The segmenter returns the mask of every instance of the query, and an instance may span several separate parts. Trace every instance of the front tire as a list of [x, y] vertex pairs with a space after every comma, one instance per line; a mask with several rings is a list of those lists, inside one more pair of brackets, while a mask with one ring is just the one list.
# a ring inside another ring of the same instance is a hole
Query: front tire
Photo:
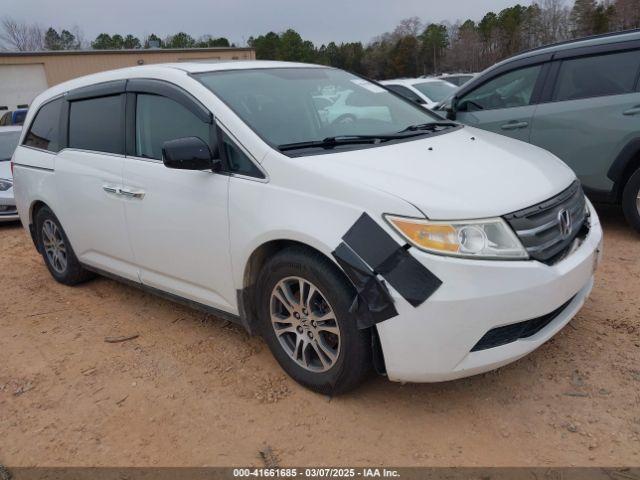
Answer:
[[626, 218], [628, 222], [636, 231], [640, 232], [640, 169], [638, 169], [628, 180], [623, 191], [622, 202], [622, 207]]
[[357, 329], [355, 317], [348, 311], [354, 297], [354, 289], [337, 268], [330, 261], [320, 254], [307, 249], [294, 247], [283, 250], [270, 259], [263, 268], [258, 282], [257, 297], [260, 328], [262, 335], [276, 359], [285, 371], [300, 384], [314, 391], [327, 395], [334, 395], [346, 392], [358, 386], [371, 373], [371, 343], [370, 332]]
[[58, 219], [48, 207], [43, 207], [36, 213], [35, 222], [37, 235], [38, 249], [42, 255], [46, 266], [55, 280], [63, 284], [71, 286], [81, 283], [94, 278], [94, 274], [88, 271], [81, 266], [61, 225]]

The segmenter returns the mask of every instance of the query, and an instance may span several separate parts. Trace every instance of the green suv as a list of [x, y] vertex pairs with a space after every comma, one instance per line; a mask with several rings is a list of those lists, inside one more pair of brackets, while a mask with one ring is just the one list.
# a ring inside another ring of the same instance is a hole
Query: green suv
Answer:
[[498, 133], [536, 145], [552, 152], [569, 165], [576, 173], [590, 197], [594, 200], [621, 203], [627, 220], [636, 230], [640, 231], [640, 30], [597, 36], [535, 49], [506, 60], [490, 68], [463, 86], [440, 108], [447, 111], [448, 117], [469, 125]]

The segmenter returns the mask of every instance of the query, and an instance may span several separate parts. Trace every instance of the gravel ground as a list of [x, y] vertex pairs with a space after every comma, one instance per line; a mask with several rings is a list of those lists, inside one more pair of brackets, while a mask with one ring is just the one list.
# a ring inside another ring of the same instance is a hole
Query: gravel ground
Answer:
[[[73, 289], [54, 282], [24, 231], [17, 225], [0, 225], [0, 464], [12, 466], [197, 466], [263, 465], [526, 466], [615, 466], [640, 464], [640, 238], [627, 227], [618, 209], [601, 207], [600, 212], [605, 228], [605, 255], [592, 296], [572, 323], [532, 355], [500, 370], [471, 378], [441, 384], [399, 385], [377, 377], [349, 395], [331, 399], [306, 391], [285, 376], [260, 338], [249, 338], [240, 328], [103, 278]], [[140, 336], [121, 343], [105, 343], [105, 336]]]

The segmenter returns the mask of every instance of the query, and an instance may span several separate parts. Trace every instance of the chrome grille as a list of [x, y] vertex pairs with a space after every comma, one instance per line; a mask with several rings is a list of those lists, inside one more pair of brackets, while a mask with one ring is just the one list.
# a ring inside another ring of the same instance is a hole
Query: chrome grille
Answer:
[[[554, 263], [571, 247], [575, 239], [582, 234], [586, 233], [587, 223], [587, 217], [586, 200], [580, 183], [576, 180], [570, 187], [558, 195], [548, 200], [528, 208], [509, 214], [504, 217], [518, 236], [531, 258], [549, 264]], [[569, 226], [566, 221], [568, 217], [571, 221]]]

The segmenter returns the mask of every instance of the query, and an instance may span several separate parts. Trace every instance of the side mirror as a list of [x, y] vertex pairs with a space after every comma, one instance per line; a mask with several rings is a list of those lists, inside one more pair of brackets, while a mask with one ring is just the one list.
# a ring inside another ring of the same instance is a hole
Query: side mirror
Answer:
[[212, 153], [209, 147], [204, 141], [197, 137], [186, 137], [164, 142], [162, 150], [163, 156], [163, 162], [166, 167], [174, 169], [191, 170], [205, 170], [209, 169], [215, 172], [219, 170], [221, 163]]

